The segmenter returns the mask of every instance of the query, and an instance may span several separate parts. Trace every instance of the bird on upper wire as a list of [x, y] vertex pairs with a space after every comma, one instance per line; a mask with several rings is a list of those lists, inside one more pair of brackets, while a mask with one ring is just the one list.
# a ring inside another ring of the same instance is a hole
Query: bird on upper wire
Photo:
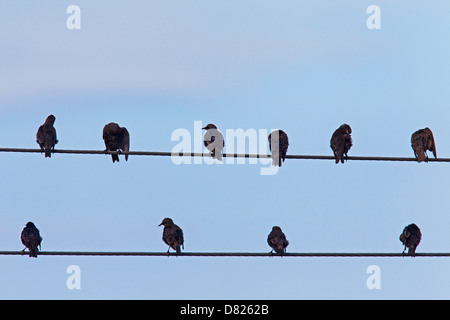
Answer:
[[223, 157], [223, 149], [225, 145], [224, 139], [222, 133], [217, 129], [216, 125], [210, 123], [206, 126], [201, 129], [206, 130], [203, 140], [205, 146], [211, 153], [212, 158], [222, 161]]
[[343, 124], [334, 132], [331, 138], [330, 142], [330, 146], [334, 153], [336, 165], [340, 162], [343, 163], [347, 157], [348, 152], [353, 144], [351, 135], [352, 131], [351, 127], [347, 124]]
[[54, 128], [55, 116], [50, 114], [46, 119], [44, 123], [38, 129], [36, 136], [36, 141], [45, 155], [45, 158], [50, 158], [55, 146], [58, 142], [56, 133], [56, 129]]
[[[124, 127], [120, 127], [117, 123], [112, 122], [104, 126], [103, 131], [103, 139], [106, 147], [105, 152], [112, 151], [120, 151], [129, 152], [130, 144], [130, 138], [128, 130]], [[113, 163], [115, 162], [119, 162], [119, 158], [118, 154], [111, 154]], [[125, 160], [128, 161], [128, 154], [125, 154]]]
[[277, 166], [281, 167], [283, 162], [285, 161], [286, 156], [289, 144], [289, 140], [287, 134], [282, 130], [275, 130], [269, 134], [268, 138], [270, 151], [271, 151], [272, 163], [273, 166]]
[[437, 155], [434, 137], [432, 131], [427, 127], [417, 131], [412, 134], [411, 139], [411, 144], [413, 151], [414, 149], [414, 154], [418, 162], [428, 162], [428, 158], [427, 151], [431, 151], [436, 159]]

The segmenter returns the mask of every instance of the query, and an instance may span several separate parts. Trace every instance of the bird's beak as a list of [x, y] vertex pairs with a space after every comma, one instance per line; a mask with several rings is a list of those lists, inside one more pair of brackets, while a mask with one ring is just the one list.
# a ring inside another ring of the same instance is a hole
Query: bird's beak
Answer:
[[206, 126], [202, 128], [202, 129], [206, 129]]
[[158, 225], [158, 227], [164, 224], [162, 223]]

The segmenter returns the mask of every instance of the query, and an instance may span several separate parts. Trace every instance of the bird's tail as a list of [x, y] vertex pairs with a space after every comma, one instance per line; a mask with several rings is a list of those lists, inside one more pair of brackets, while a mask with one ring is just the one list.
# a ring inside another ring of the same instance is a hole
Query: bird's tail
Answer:
[[119, 158], [118, 154], [113, 154], [111, 155], [112, 157], [113, 164], [115, 161], [119, 162]]
[[418, 150], [418, 152], [416, 152], [417, 160], [419, 163], [422, 162], [428, 162], [428, 160], [427, 156], [425, 152], [421, 150]]
[[340, 153], [335, 153], [335, 163], [338, 164], [341, 160], [342, 162], [343, 157]]
[[220, 148], [215, 148], [212, 152], [212, 157], [220, 161], [224, 160], [223, 159], [223, 150]]
[[287, 152], [285, 151], [283, 151], [281, 155], [279, 163], [281, 168], [281, 162], [285, 163], [283, 162], [285, 161]]
[[181, 253], [181, 247], [182, 246], [178, 245], [176, 247], [176, 253], [179, 254]]
[[282, 243], [278, 244], [276, 252], [281, 255], [283, 255], [285, 251], [285, 250]]
[[45, 147], [45, 158], [51, 158], [51, 151], [52, 151], [50, 147]]
[[272, 151], [272, 165], [276, 167], [277, 166], [281, 167], [282, 165], [282, 158], [279, 152], [278, 151], [274, 151], [273, 153]]
[[38, 258], [37, 257], [38, 250], [37, 247], [35, 248], [30, 248], [29, 258], [30, 257]]

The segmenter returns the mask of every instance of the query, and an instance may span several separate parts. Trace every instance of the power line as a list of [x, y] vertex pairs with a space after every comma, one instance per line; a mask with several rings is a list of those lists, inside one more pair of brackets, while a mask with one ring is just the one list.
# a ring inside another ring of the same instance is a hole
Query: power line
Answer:
[[[210, 157], [210, 153], [197, 153], [193, 152], [181, 153], [146, 151], [131, 151], [127, 152], [117, 151], [91, 150], [78, 150], [58, 149], [53, 151], [53, 153], [58, 154], [102, 154], [100, 155], [114, 154], [136, 156], [147, 156], [192, 157]], [[355, 161], [385, 161], [408, 162], [417, 162], [417, 159], [413, 157], [397, 157], [375, 156], [350, 156], [346, 158], [346, 160]], [[307, 155], [286, 155], [286, 159], [321, 160], [335, 160], [335, 156]], [[241, 158], [262, 158], [264, 159], [271, 158], [271, 155], [263, 154], [247, 154], [225, 153], [222, 157]], [[0, 152], [19, 153], [42, 153], [41, 149], [13, 148], [0, 148]], [[450, 162], [450, 158], [429, 158], [428, 162]]]
[[[280, 255], [266, 252], [187, 252], [183, 252], [179, 254], [163, 252], [93, 252], [71, 251], [43, 251], [38, 253], [39, 256], [114, 256], [118, 257], [133, 256], [137, 257], [142, 256], [151, 256], [166, 257], [170, 256], [181, 257], [276, 257]], [[382, 257], [382, 258], [405, 257], [409, 257], [405, 254], [401, 253], [285, 253], [282, 257], [295, 257], [312, 258], [310, 257], [334, 258], [338, 257], [369, 258]], [[415, 257], [450, 257], [450, 253], [416, 253]], [[28, 255], [28, 252], [18, 251], [0, 251], [0, 255]]]

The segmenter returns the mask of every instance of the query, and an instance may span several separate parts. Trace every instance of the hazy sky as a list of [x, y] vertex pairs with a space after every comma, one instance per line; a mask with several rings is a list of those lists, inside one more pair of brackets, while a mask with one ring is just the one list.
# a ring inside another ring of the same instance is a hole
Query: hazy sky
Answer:
[[[223, 133], [227, 129], [284, 130], [290, 138], [289, 154], [332, 155], [328, 142], [334, 130], [344, 122], [352, 125], [354, 145], [349, 155], [374, 156], [413, 156], [409, 138], [415, 130], [429, 126], [435, 134], [438, 157], [450, 157], [450, 94], [448, 88], [450, 77], [449, 1], [279, 1], [120, 1], [47, 1], [21, 2], [5, 0], [0, 3], [0, 146], [7, 147], [37, 148], [35, 132], [49, 114], [55, 114], [60, 149], [104, 149], [102, 127], [113, 120], [130, 131], [132, 150], [171, 151], [176, 144], [170, 137], [177, 128], [193, 132], [194, 122], [215, 123]], [[416, 252], [450, 252], [450, 206], [448, 199], [450, 167], [444, 163], [349, 162], [338, 166], [332, 161], [287, 160], [276, 176], [260, 176], [261, 164], [204, 164], [176, 165], [167, 157], [130, 156], [128, 162], [112, 163], [110, 156], [55, 154], [50, 160], [39, 154], [5, 153], [1, 155], [1, 250], [23, 250], [19, 234], [27, 222], [32, 220], [41, 231], [43, 251], [166, 251], [159, 223], [168, 216], [185, 231], [185, 252], [270, 252], [266, 239], [273, 225], [281, 226], [290, 242], [287, 252], [400, 252], [404, 249], [398, 238], [405, 225], [415, 222], [421, 229], [424, 237]], [[397, 298], [450, 298], [449, 258], [324, 258], [54, 257], [0, 256], [0, 299], [268, 299], [341, 298], [383, 299]], [[368, 30], [366, 8], [374, 3], [381, 8], [381, 30]], [[366, 285], [368, 266], [377, 264], [381, 271], [381, 290], [369, 290]], [[81, 270], [81, 290], [68, 290], [66, 268], [76, 264]], [[81, 30], [69, 30], [66, 25], [68, 5], [80, 6]]]

